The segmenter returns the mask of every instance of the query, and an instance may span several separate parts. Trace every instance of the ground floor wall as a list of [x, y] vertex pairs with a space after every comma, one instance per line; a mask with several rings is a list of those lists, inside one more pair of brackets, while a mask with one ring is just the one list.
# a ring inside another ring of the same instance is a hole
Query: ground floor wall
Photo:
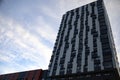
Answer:
[[108, 69], [106, 70], [98, 71], [90, 72], [80, 73], [72, 74], [62, 75], [56, 76], [52, 76], [51, 75], [50, 80], [120, 80], [120, 76], [117, 69]]

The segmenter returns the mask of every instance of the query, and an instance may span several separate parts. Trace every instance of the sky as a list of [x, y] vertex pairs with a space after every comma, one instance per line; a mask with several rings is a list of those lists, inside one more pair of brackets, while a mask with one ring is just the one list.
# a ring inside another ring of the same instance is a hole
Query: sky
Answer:
[[[47, 69], [48, 67], [49, 61], [51, 57], [55, 41], [59, 27], [62, 17], [62, 15], [66, 13], [65, 12], [70, 10], [81, 6], [94, 1], [96, 0], [0, 0], [0, 74], [3, 74], [17, 72], [29, 70], [38, 69]], [[110, 21], [114, 38], [115, 43], [119, 62], [120, 62], [120, 34], [120, 13], [120, 0], [104, 0], [107, 11]]]

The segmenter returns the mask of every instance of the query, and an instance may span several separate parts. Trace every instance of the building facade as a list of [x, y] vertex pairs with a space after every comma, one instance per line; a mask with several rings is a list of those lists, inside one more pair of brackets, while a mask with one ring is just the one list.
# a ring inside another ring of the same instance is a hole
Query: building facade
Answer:
[[98, 0], [96, 1], [78, 8], [72, 10], [67, 12], [63, 16], [62, 21], [60, 26], [55, 44], [51, 58], [48, 71], [49, 73], [49, 77], [53, 80], [84, 80], [82, 79], [89, 80], [120, 80], [119, 77], [119, 65], [117, 57], [117, 55], [114, 42], [110, 24], [106, 10], [104, 4], [103, 0]]
[[45, 80], [47, 79], [43, 79], [47, 77], [42, 77], [42, 74], [44, 71], [40, 69], [36, 70], [34, 70], [21, 72], [13, 73], [0, 75], [0, 80]]

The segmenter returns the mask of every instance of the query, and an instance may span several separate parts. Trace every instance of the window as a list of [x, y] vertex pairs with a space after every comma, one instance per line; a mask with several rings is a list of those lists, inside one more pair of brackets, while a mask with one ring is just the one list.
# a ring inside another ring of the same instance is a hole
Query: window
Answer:
[[84, 66], [84, 72], [87, 72], [87, 66]]
[[64, 73], [64, 69], [60, 70], [60, 75], [63, 75]]
[[110, 45], [108, 44], [102, 44], [102, 48], [104, 49], [109, 48], [110, 50]]
[[99, 36], [103, 39], [107, 38], [108, 40], [108, 35], [106, 33], [105, 35], [101, 35]]
[[65, 49], [69, 48], [69, 44], [65, 44]]
[[[24, 80], [24, 78], [18, 78], [20, 79], [16, 79], [19, 80]], [[32, 80], [35, 80], [33, 77]], [[6, 80], [6, 79], [5, 78], [5, 80]]]
[[93, 34], [97, 32], [96, 29], [91, 29], [91, 34]]
[[91, 75], [86, 75], [86, 77], [91, 77]]
[[86, 26], [86, 31], [89, 31], [89, 26]]
[[93, 2], [91, 3], [89, 4], [94, 7], [95, 6], [95, 2]]
[[65, 59], [65, 56], [67, 55], [63, 54], [62, 58]]
[[77, 66], [80, 67], [81, 65], [81, 59], [77, 60]]
[[71, 18], [68, 22], [68, 23], [70, 26], [72, 22]]
[[98, 17], [94, 14], [91, 14], [91, 16], [94, 20], [95, 19]]
[[97, 2], [97, 6], [98, 8], [102, 8], [102, 6], [100, 2]]
[[108, 26], [104, 25], [100, 27], [101, 32], [102, 30], [106, 30], [107, 32], [107, 27]]
[[104, 12], [104, 10], [99, 10], [98, 12], [99, 14], [103, 14]]
[[104, 62], [108, 62], [108, 61], [112, 62], [112, 57], [104, 57], [103, 60]]
[[77, 72], [78, 70], [80, 73], [81, 69], [81, 66], [78, 66], [77, 68]]
[[74, 11], [72, 9], [71, 14], [71, 16], [74, 16]]
[[80, 64], [81, 62], [81, 58], [77, 58], [77, 63], [80, 67], [82, 65]]
[[98, 10], [98, 12], [102, 10], [103, 12], [103, 8], [101, 7], [99, 7]]
[[77, 26], [78, 22], [76, 21], [75, 20], [74, 25]]
[[[21, 72], [18, 77], [19, 79], [23, 79], [26, 75], [26, 72]], [[33, 72], [36, 73], [36, 72], [37, 71]]]
[[93, 37], [98, 37], [98, 33], [97, 32], [93, 34]]
[[104, 26], [105, 24], [106, 26], [106, 22], [103, 20], [100, 21], [99, 19], [100, 25]]
[[111, 52], [110, 47], [102, 47], [103, 52]]
[[[102, 48], [104, 49], [104, 48], [109, 48], [110, 49], [110, 45], [109, 45], [109, 42], [108, 39], [103, 39], [103, 40], [101, 40], [102, 41]], [[106, 42], [105, 40], [107, 40]], [[105, 41], [105, 42], [104, 41]]]
[[109, 62], [104, 62], [103, 64], [105, 69], [108, 68], [112, 68], [113, 66], [112, 62], [107, 61]]
[[107, 30], [102, 30], [101, 29], [100, 34], [103, 35], [107, 34]]
[[76, 19], [79, 19], [80, 15], [77, 14], [76, 17]]
[[101, 66], [99, 64], [95, 64], [94, 66], [94, 70], [97, 71], [101, 70]]
[[103, 74], [107, 76], [111, 74], [109, 73], [105, 73], [106, 74]]
[[54, 68], [57, 68], [57, 62], [54, 63]]
[[72, 38], [71, 43], [74, 43], [75, 42], [75, 38]]
[[98, 17], [99, 21], [101, 19], [105, 19], [104, 14], [103, 13], [99, 13]]
[[78, 34], [78, 31], [77, 28], [74, 32], [74, 34]]
[[100, 64], [100, 60], [94, 60], [94, 64]]
[[65, 60], [66, 59], [60, 59], [60, 64], [64, 64]]
[[97, 47], [97, 42], [93, 42], [93, 47]]
[[103, 52], [103, 57], [109, 56], [113, 56], [112, 55], [111, 51], [107, 52]]
[[[32, 80], [35, 80], [35, 78], [32, 78]], [[21, 80], [22, 80], [22, 79], [21, 78]], [[24, 79], [23, 78], [23, 80], [24, 80]]]
[[66, 42], [69, 38], [69, 36], [65, 36], [65, 40]]
[[96, 76], [101, 76], [101, 74], [96, 74]]
[[93, 55], [92, 53], [92, 58], [97, 58], [98, 56], [98, 55], [94, 53]]
[[71, 53], [71, 57], [75, 57], [75, 53]]
[[63, 64], [60, 68], [60, 70], [64, 69], [64, 68]]
[[67, 68], [67, 74], [68, 74], [72, 73], [72, 68]]
[[72, 66], [72, 63], [68, 63], [68, 67], [67, 65], [68, 68], [72, 68], [73, 64]]
[[93, 48], [94, 52], [97, 52], [97, 47], [95, 47]]
[[73, 62], [73, 57], [71, 57], [69, 62]]

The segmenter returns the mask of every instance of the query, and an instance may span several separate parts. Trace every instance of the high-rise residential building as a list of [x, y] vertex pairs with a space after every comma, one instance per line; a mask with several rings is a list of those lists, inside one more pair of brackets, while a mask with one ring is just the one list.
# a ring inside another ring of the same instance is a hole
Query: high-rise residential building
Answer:
[[117, 55], [114, 42], [110, 24], [106, 10], [104, 4], [103, 0], [98, 0], [96, 1], [78, 8], [72, 10], [67, 12], [63, 16], [62, 20], [57, 37], [53, 52], [53, 54], [52, 54], [49, 66], [49, 77], [53, 80], [120, 80], [119, 64], [118, 62]]

